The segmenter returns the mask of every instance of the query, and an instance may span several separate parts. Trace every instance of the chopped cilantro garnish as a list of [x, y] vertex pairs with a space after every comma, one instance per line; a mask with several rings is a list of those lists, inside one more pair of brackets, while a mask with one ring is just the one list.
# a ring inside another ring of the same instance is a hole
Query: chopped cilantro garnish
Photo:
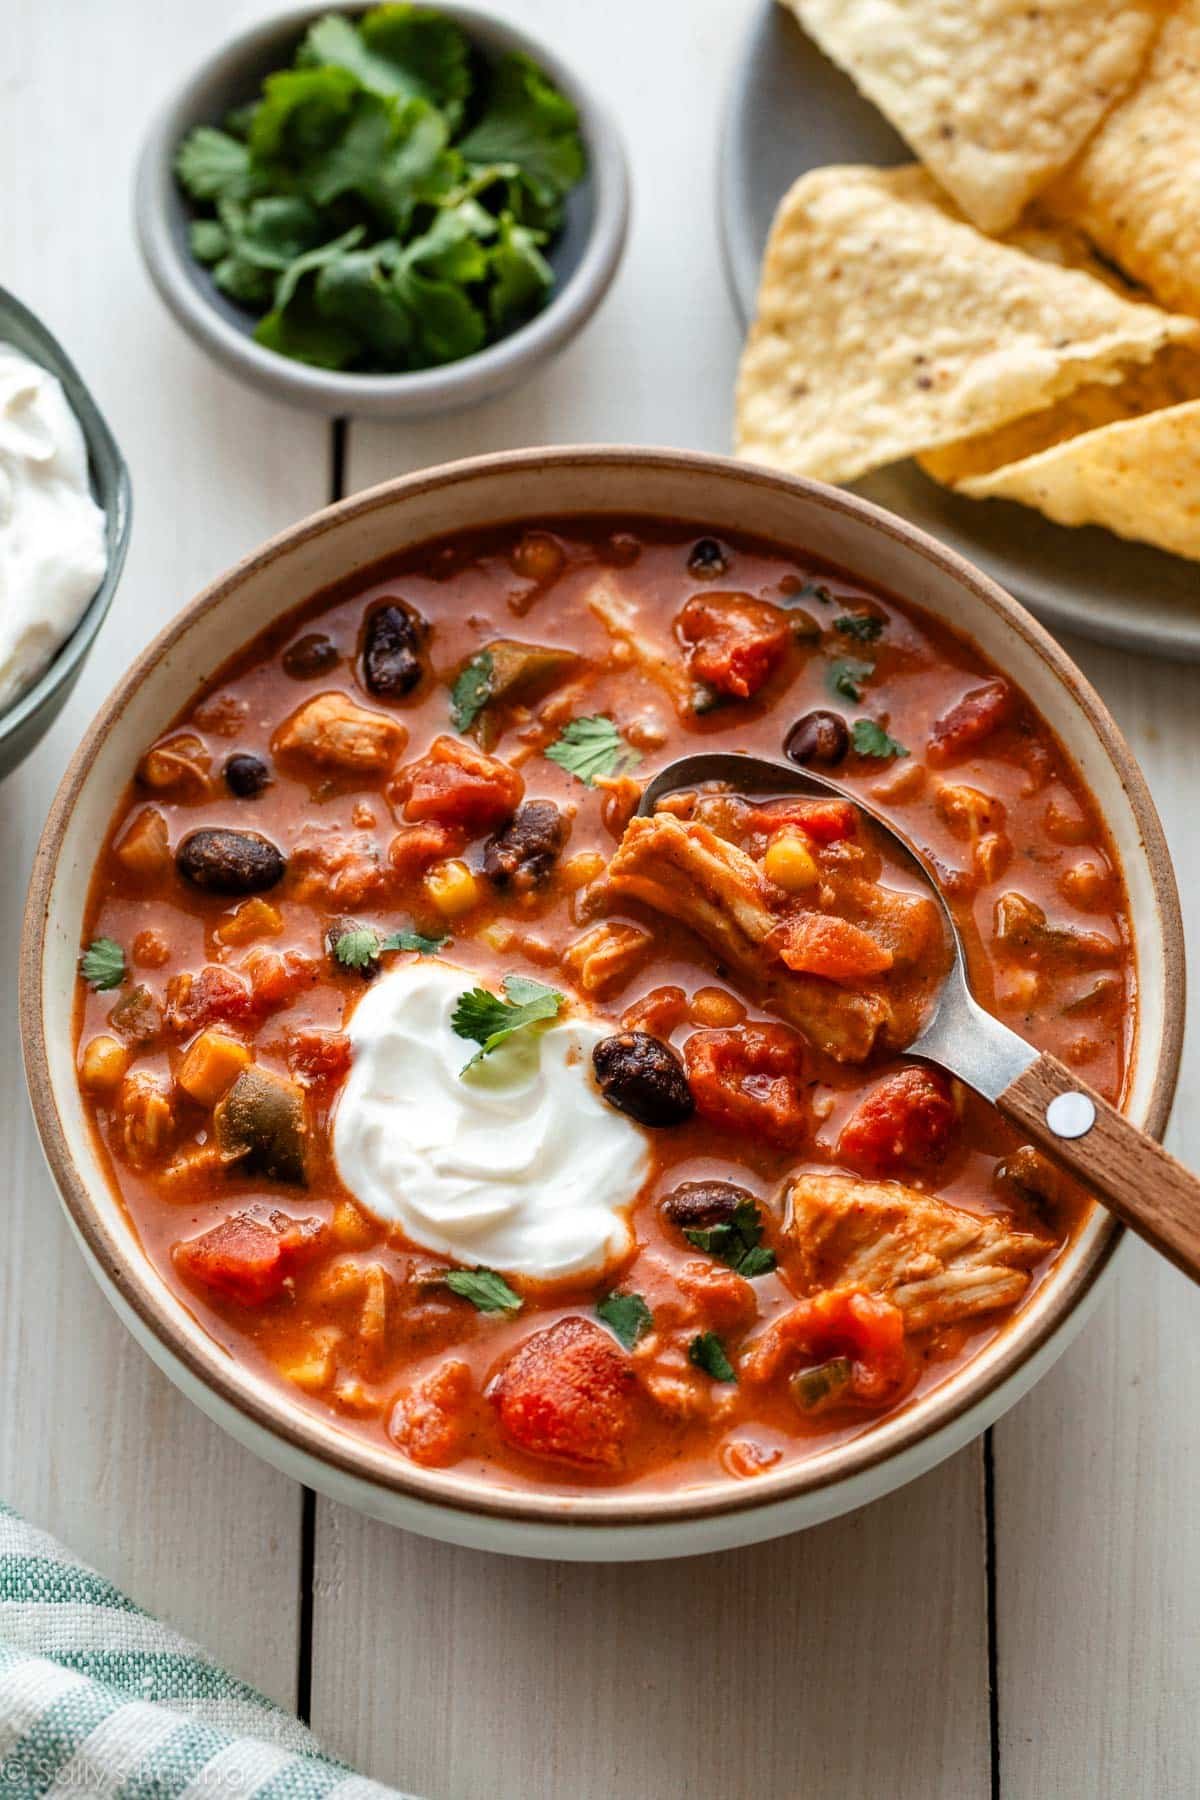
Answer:
[[599, 1302], [595, 1309], [598, 1317], [612, 1330], [625, 1349], [631, 1350], [641, 1335], [652, 1326], [653, 1320], [650, 1309], [642, 1297], [635, 1293], [611, 1292]]
[[555, 741], [545, 751], [545, 756], [591, 787], [598, 779], [625, 773], [640, 761], [640, 755], [628, 745], [611, 719], [602, 715], [577, 718], [569, 722]]
[[833, 661], [827, 669], [827, 683], [832, 693], [853, 702], [859, 702], [862, 697], [862, 685], [874, 672], [873, 662], [850, 658]]
[[869, 643], [876, 641], [882, 634], [884, 627], [884, 621], [876, 615], [868, 613], [853, 613], [840, 616], [833, 622], [835, 630], [860, 642]]
[[502, 1276], [494, 1270], [479, 1267], [473, 1270], [457, 1269], [448, 1271], [443, 1278], [444, 1285], [457, 1295], [469, 1300], [481, 1312], [517, 1312], [523, 1304], [521, 1297], [512, 1290]]
[[888, 734], [884, 727], [874, 720], [863, 718], [855, 721], [852, 730], [852, 748], [859, 754], [881, 759], [909, 756], [908, 749]]
[[127, 971], [123, 948], [111, 938], [101, 937], [94, 940], [80, 956], [80, 969], [84, 978], [96, 991], [105, 991], [117, 987], [125, 980]]
[[767, 1273], [774, 1269], [776, 1261], [774, 1251], [762, 1244], [763, 1226], [759, 1207], [753, 1200], [738, 1203], [731, 1219], [710, 1227], [685, 1229], [684, 1235], [695, 1247], [716, 1257], [749, 1279]]
[[715, 1333], [709, 1331], [698, 1335], [691, 1341], [688, 1351], [689, 1360], [717, 1382], [736, 1382], [737, 1376], [720, 1339]]
[[383, 938], [373, 927], [356, 927], [340, 934], [334, 945], [335, 958], [344, 966], [358, 970], [365, 969], [385, 952], [404, 951], [433, 954], [449, 940], [446, 936], [430, 937], [408, 929], [403, 929]]
[[256, 316], [255, 340], [276, 352], [320, 366], [362, 371], [419, 370], [470, 354], [543, 306], [555, 279], [543, 248], [562, 223], [564, 198], [584, 175], [586, 159], [575, 106], [528, 57], [518, 53], [485, 60], [456, 21], [423, 6], [382, 4], [356, 18], [332, 12], [311, 24], [290, 66], [267, 74], [256, 97], [217, 126], [194, 128], [176, 149], [175, 174], [192, 207], [190, 247], [220, 290]]
[[556, 1018], [564, 1000], [563, 994], [527, 977], [509, 974], [503, 980], [504, 999], [481, 987], [469, 990], [460, 996], [451, 1018], [451, 1026], [458, 1036], [476, 1041], [481, 1047], [459, 1073], [463, 1076], [515, 1032], [527, 1026]]
[[458, 675], [451, 690], [450, 709], [451, 720], [457, 730], [468, 731], [489, 701], [495, 661], [490, 650], [484, 649], [471, 658]]

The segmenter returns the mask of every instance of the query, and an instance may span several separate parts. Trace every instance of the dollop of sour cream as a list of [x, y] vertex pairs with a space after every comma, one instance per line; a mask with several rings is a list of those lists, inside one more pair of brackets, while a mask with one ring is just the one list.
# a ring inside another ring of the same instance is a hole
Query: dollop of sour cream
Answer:
[[0, 712], [14, 702], [39, 676], [75, 628], [104, 575], [107, 562], [104, 515], [90, 495], [85, 437], [57, 378], [10, 345], [0, 344]]
[[650, 1173], [649, 1145], [644, 1131], [600, 1099], [589, 1067], [594, 1044], [608, 1033], [591, 1021], [575, 1018], [519, 1030], [462, 1077], [478, 1045], [455, 1034], [450, 1019], [461, 994], [479, 982], [475, 975], [442, 962], [423, 961], [396, 966], [366, 990], [349, 1023], [353, 1062], [336, 1107], [332, 1143], [340, 1177], [353, 1196], [377, 1218], [396, 1225], [416, 1244], [459, 1261], [542, 1280], [599, 1273], [630, 1250], [632, 1239], [627, 1210]]

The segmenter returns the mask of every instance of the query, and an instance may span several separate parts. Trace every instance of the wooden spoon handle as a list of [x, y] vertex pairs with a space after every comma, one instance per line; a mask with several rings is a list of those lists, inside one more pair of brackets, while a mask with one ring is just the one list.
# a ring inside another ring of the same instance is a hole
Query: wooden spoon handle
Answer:
[[1093, 1191], [1104, 1204], [1193, 1280], [1200, 1281], [1200, 1181], [1151, 1137], [1129, 1121], [1056, 1058], [1044, 1053], [998, 1096], [997, 1108], [1036, 1145]]

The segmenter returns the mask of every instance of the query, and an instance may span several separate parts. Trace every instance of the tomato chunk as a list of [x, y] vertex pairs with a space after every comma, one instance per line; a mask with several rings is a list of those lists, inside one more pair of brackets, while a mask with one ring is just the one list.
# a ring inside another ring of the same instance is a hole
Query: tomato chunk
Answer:
[[903, 1315], [896, 1305], [853, 1288], [828, 1289], [800, 1302], [769, 1327], [744, 1353], [740, 1367], [745, 1380], [769, 1382], [782, 1370], [820, 1364], [842, 1355], [851, 1362], [850, 1380], [842, 1396], [845, 1401], [872, 1406], [894, 1401], [914, 1377], [914, 1366], [905, 1342]]
[[512, 1444], [531, 1455], [593, 1467], [620, 1468], [635, 1421], [634, 1402], [635, 1378], [631, 1365], [607, 1332], [587, 1319], [570, 1316], [528, 1338], [505, 1365], [492, 1392], [502, 1431]]
[[864, 1172], [887, 1175], [933, 1168], [943, 1160], [957, 1132], [958, 1116], [948, 1080], [940, 1071], [914, 1066], [882, 1079], [861, 1101], [843, 1127], [837, 1145], [838, 1159]]
[[277, 1210], [264, 1219], [249, 1213], [235, 1214], [195, 1238], [174, 1245], [173, 1256], [178, 1270], [205, 1286], [247, 1306], [258, 1305], [277, 1297], [305, 1254], [317, 1246], [325, 1230], [320, 1220], [310, 1218], [297, 1219]]
[[755, 806], [751, 815], [754, 829], [770, 832], [797, 827], [816, 843], [825, 844], [855, 838], [858, 821], [857, 809], [851, 802], [831, 797], [826, 800], [804, 801], [775, 801]]
[[806, 910], [787, 920], [773, 939], [783, 962], [794, 971], [820, 976], [837, 983], [848, 983], [867, 979], [885, 972], [893, 966], [893, 953], [863, 928], [836, 915]]
[[935, 722], [927, 746], [927, 759], [934, 764], [942, 764], [964, 755], [988, 737], [1011, 717], [1015, 706], [1015, 693], [1007, 681], [997, 678], [971, 690]]
[[424, 1466], [441, 1467], [452, 1463], [463, 1453], [471, 1422], [472, 1378], [469, 1366], [460, 1360], [450, 1359], [419, 1383], [411, 1393], [401, 1396], [392, 1414], [390, 1432], [398, 1446], [414, 1461]]
[[734, 1028], [695, 1031], [684, 1044], [684, 1057], [689, 1083], [699, 1112], [714, 1123], [736, 1131], [760, 1133], [784, 1145], [799, 1142], [806, 1133], [808, 1110], [803, 1084], [804, 1050], [799, 1036], [783, 1025], [750, 1023]]
[[196, 974], [185, 972], [171, 978], [167, 987], [166, 1023], [173, 1030], [187, 1034], [218, 1022], [235, 1023], [250, 1020], [256, 1012], [256, 1001], [249, 984], [232, 970], [218, 965], [207, 965]]
[[404, 771], [396, 788], [397, 798], [403, 798], [405, 818], [417, 823], [429, 820], [450, 827], [460, 826], [474, 833], [488, 829], [512, 816], [524, 793], [523, 778], [508, 765], [455, 738], [443, 734], [434, 741], [427, 756]]
[[323, 1082], [334, 1083], [342, 1079], [349, 1069], [351, 1061], [351, 1046], [349, 1037], [342, 1031], [313, 1027], [305, 1027], [289, 1032], [287, 1040], [287, 1061], [292, 1072], [310, 1084]]
[[692, 597], [682, 609], [677, 626], [681, 639], [692, 647], [689, 659], [690, 672], [700, 681], [724, 695], [747, 699], [757, 692], [783, 660], [792, 637], [787, 617], [778, 607], [745, 594], [724, 593]]

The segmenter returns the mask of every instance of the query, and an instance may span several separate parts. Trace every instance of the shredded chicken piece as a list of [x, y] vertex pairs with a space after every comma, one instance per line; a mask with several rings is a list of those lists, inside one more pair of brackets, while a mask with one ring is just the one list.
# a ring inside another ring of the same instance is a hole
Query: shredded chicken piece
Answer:
[[611, 635], [615, 643], [625, 646], [632, 662], [645, 676], [665, 689], [679, 714], [684, 715], [691, 711], [691, 682], [681, 659], [666, 654], [647, 640], [644, 623], [635, 601], [620, 592], [612, 578], [606, 575], [597, 580], [585, 598], [585, 604]]
[[878, 994], [845, 990], [822, 977], [792, 972], [782, 964], [775, 944], [768, 945], [781, 920], [770, 908], [771, 885], [753, 859], [699, 822], [684, 823], [669, 813], [632, 820], [608, 868], [608, 886], [688, 925], [775, 1010], [820, 1049], [842, 1062], [864, 1061], [891, 1020], [891, 1006]]
[[651, 933], [638, 926], [614, 921], [605, 921], [592, 927], [566, 948], [562, 959], [584, 994], [597, 995], [610, 991], [626, 982], [647, 959], [653, 948], [654, 941]]
[[276, 753], [303, 756], [315, 764], [356, 774], [389, 771], [407, 742], [407, 729], [396, 720], [382, 713], [360, 707], [345, 694], [333, 691], [313, 697], [278, 728], [272, 744]]
[[1016, 1229], [1000, 1216], [981, 1217], [896, 1182], [871, 1182], [848, 1176], [811, 1174], [798, 1177], [790, 1188], [786, 1229], [801, 1255], [788, 1265], [803, 1294], [834, 1287], [854, 1287], [889, 1301], [904, 1313], [906, 1331], [918, 1332], [1016, 1303], [1029, 1285], [1028, 1271], [1053, 1246], [1049, 1237]]

